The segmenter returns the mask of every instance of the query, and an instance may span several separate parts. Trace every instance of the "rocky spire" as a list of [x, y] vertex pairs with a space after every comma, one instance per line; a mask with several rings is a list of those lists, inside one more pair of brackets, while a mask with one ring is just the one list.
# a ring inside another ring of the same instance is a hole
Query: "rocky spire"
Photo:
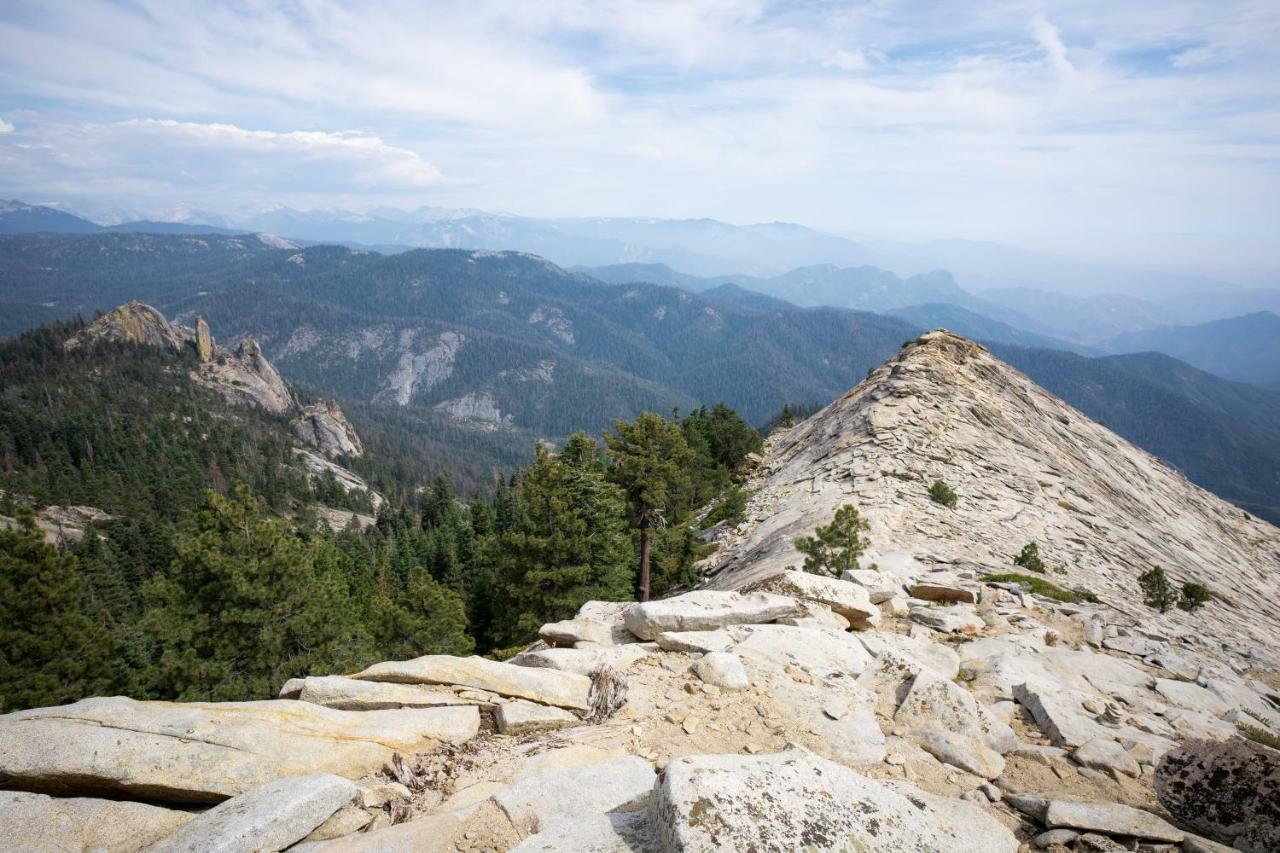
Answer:
[[203, 317], [197, 315], [195, 329], [195, 343], [198, 354], [202, 362], [209, 362], [215, 356], [215, 344], [209, 326]]

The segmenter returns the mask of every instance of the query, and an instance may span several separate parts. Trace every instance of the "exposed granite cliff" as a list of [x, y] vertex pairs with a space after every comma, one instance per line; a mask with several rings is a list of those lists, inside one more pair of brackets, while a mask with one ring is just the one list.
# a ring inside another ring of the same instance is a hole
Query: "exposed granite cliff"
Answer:
[[[1182, 474], [1065, 404], [972, 341], [938, 330], [912, 341], [848, 394], [769, 442], [763, 463], [744, 486], [751, 494], [744, 523], [719, 535], [717, 552], [704, 564], [716, 588], [739, 588], [804, 559], [794, 549], [794, 539], [829, 521], [841, 504], [853, 503], [869, 523], [867, 564], [1007, 572], [1024, 544], [1036, 541], [1056, 583], [1090, 588], [1119, 613], [1146, 617], [1136, 576], [1156, 564], [1176, 581], [1200, 581], [1222, 597], [1194, 617], [1177, 610], [1162, 617], [1168, 629], [1236, 647], [1240, 652], [1272, 648], [1280, 631], [1280, 530], [1190, 483]], [[931, 501], [928, 489], [940, 478], [959, 495], [954, 509]]]

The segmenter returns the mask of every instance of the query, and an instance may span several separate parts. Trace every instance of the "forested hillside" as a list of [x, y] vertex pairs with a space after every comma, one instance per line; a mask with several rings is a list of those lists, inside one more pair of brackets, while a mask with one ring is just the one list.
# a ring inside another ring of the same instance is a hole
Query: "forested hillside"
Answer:
[[[558, 454], [540, 448], [526, 469], [533, 438], [521, 453], [509, 445], [511, 434], [466, 431], [437, 414], [369, 404], [352, 409], [363, 434], [364, 453], [343, 462], [366, 476], [387, 497], [369, 526], [332, 530], [323, 518], [325, 507], [371, 513], [370, 501], [296, 465], [290, 421], [252, 405], [235, 405], [194, 379], [197, 351], [83, 338], [82, 320], [38, 328], [0, 346], [0, 517], [0, 704], [5, 710], [115, 692], [143, 698], [232, 699], [266, 697], [287, 677], [318, 671], [347, 671], [387, 657], [497, 650], [529, 643], [542, 623], [569, 616], [587, 598], [629, 599], [639, 590], [641, 541], [648, 540], [653, 591], [692, 582], [700, 528], [740, 514], [744, 502], [729, 473], [761, 440], [728, 407], [697, 408], [676, 422], [651, 413], [613, 426], [607, 447], [579, 432]], [[53, 545], [34, 526], [30, 512], [54, 505], [83, 505], [106, 511], [106, 519]], [[495, 477], [496, 459], [511, 473]]]
[[[826, 402], [846, 392], [920, 330], [914, 322], [958, 324], [980, 340], [1039, 345], [1043, 339], [954, 306], [923, 306], [893, 317], [829, 308], [800, 308], [726, 284], [700, 295], [675, 287], [638, 283], [610, 285], [521, 253], [420, 250], [389, 257], [330, 246], [286, 248], [262, 236], [99, 235], [0, 237], [0, 292], [38, 314], [130, 298], [149, 300], [171, 316], [205, 315], [226, 341], [253, 335], [287, 378], [319, 394], [341, 397], [360, 431], [396, 441], [396, 465], [448, 471], [463, 492], [485, 488], [491, 471], [527, 460], [538, 436], [560, 441], [579, 428], [596, 435], [616, 418], [630, 419], [643, 411], [689, 411], [704, 401], [723, 400], [753, 424], [762, 424], [787, 404]], [[1195, 482], [1272, 520], [1280, 519], [1280, 477], [1274, 455], [1276, 393], [1253, 392], [1168, 359], [1152, 370], [1148, 356], [1097, 359], [1004, 345], [993, 347], [1034, 379], [1187, 473]], [[372, 456], [356, 465], [382, 490], [398, 487], [370, 469]], [[619, 276], [652, 272], [641, 264], [609, 271]], [[876, 294], [893, 282], [872, 280]]]
[[1280, 393], [1252, 385], [1222, 380], [1167, 356], [1154, 353], [1088, 358], [1057, 351], [992, 345], [993, 352], [1034, 379], [1038, 384], [1129, 440], [1182, 470], [1192, 481], [1274, 524], [1280, 524]]

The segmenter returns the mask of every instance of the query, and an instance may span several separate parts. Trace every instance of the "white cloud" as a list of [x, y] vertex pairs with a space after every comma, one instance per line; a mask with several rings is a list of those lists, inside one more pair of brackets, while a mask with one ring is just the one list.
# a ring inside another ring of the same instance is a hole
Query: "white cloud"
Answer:
[[0, 134], [14, 133], [16, 126], [0, 117]]
[[1067, 49], [1061, 38], [1060, 31], [1043, 16], [1036, 16], [1031, 23], [1031, 30], [1037, 42], [1044, 52], [1051, 68], [1057, 73], [1065, 77], [1075, 76], [1076, 68], [1067, 56]]
[[1280, 189], [1280, 109], [1272, 80], [1280, 59], [1280, 19], [1271, 0], [1078, 0], [1050, 5], [1038, 0], [994, 0], [959, 6], [947, 0], [799, 3], [776, 0], [440, 0], [429, 5], [405, 0], [256, 0], [251, 4], [208, 4], [176, 0], [48, 0], [19, 14], [0, 3], [0, 90], [15, 130], [0, 134], [0, 189], [131, 204], [134, 198], [223, 209], [266, 200], [292, 204], [424, 203], [496, 208], [541, 215], [632, 214], [795, 220], [830, 228], [895, 229], [893, 236], [1011, 238], [1032, 232], [1125, 247], [1129, 230], [1254, 229], [1273, 216]]
[[1185, 69], [1195, 68], [1211, 64], [1219, 59], [1219, 51], [1214, 45], [1202, 45], [1184, 50], [1174, 55], [1169, 62], [1175, 67]]
[[839, 49], [829, 59], [825, 61], [824, 65], [846, 71], [862, 71], [867, 69], [870, 64], [865, 54], [860, 50], [851, 50]]
[[354, 131], [336, 132], [249, 130], [225, 123], [204, 124], [163, 119], [137, 119], [94, 128], [101, 142], [112, 143], [136, 152], [151, 151], [174, 170], [191, 180], [200, 182], [233, 180], [264, 172], [275, 183], [295, 181], [314, 183], [317, 174], [344, 177], [354, 188], [377, 192], [392, 188], [423, 188], [441, 181], [440, 171], [413, 151], [387, 144], [379, 137]]
[[123, 193], [151, 203], [193, 200], [199, 203], [217, 205], [230, 199], [291, 197], [380, 196], [402, 197], [440, 185], [444, 180], [438, 168], [411, 149], [390, 145], [378, 136], [352, 131], [338, 132], [249, 130], [231, 124], [183, 122], [170, 119], [134, 119], [109, 123], [54, 123], [30, 127], [0, 141], [0, 167], [11, 175], [22, 175], [24, 183], [14, 188], [31, 192], [80, 186], [85, 193]]

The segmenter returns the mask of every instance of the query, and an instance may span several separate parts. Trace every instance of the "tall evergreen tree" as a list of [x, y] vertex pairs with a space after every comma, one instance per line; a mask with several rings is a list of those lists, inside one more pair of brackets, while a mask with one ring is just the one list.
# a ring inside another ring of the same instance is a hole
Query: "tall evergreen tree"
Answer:
[[177, 555], [169, 571], [143, 587], [143, 597], [149, 608], [142, 625], [161, 650], [153, 672], [158, 692], [184, 700], [231, 700], [270, 697], [287, 678], [315, 672], [333, 672], [352, 667], [368, 654], [368, 639], [351, 620], [353, 610], [343, 578], [323, 568], [334, 563], [327, 538], [304, 542], [281, 520], [268, 517], [261, 502], [241, 486], [231, 500], [209, 493], [193, 524], [176, 538]]
[[114, 635], [85, 613], [85, 586], [74, 557], [62, 554], [45, 540], [28, 509], [18, 511], [18, 529], [0, 529], [0, 709], [6, 711], [33, 706], [59, 704], [92, 694], [111, 691], [112, 662], [116, 652]]
[[624, 489], [640, 539], [639, 576], [639, 599], [646, 602], [650, 596], [650, 556], [653, 528], [665, 520], [664, 513], [673, 516], [680, 512], [679, 499], [690, 486], [689, 466], [694, 457], [679, 424], [666, 420], [655, 413], [641, 413], [634, 422], [614, 421], [614, 434], [606, 434], [605, 438], [612, 466], [610, 477]]
[[568, 618], [588, 599], [628, 600], [632, 591], [631, 549], [625, 504], [621, 490], [607, 480], [594, 442], [579, 433], [570, 439], [563, 453], [556, 455], [543, 448], [517, 485], [519, 516], [513, 527], [490, 538], [483, 553], [484, 562], [492, 568], [494, 593], [507, 612], [494, 626], [494, 641], [500, 648], [531, 640], [543, 623]]

